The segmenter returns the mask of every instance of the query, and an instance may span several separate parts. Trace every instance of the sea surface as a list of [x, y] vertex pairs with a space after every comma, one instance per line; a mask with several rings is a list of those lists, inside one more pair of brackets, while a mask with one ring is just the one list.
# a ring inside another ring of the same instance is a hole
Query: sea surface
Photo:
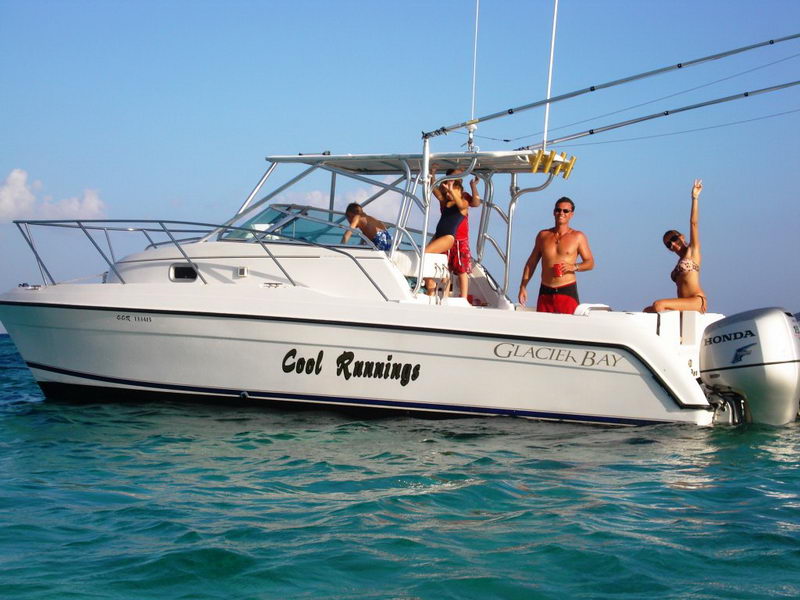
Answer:
[[326, 412], [285, 413], [253, 408], [163, 403], [78, 405], [45, 401], [7, 336], [0, 336], [0, 597], [4, 599], [258, 599], [273, 598], [356, 599], [483, 599], [800, 598], [800, 429], [752, 427], [702, 429], [690, 426], [662, 426], [619, 429], [496, 418], [431, 421], [407, 418], [362, 421]]

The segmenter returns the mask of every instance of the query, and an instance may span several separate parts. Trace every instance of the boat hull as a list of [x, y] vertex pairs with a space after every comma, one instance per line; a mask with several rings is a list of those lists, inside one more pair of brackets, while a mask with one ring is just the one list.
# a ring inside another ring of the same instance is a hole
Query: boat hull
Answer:
[[392, 411], [433, 416], [507, 415], [538, 419], [624, 425], [676, 422], [710, 425], [714, 412], [702, 401], [684, 396], [663, 378], [664, 366], [656, 365], [633, 345], [541, 336], [517, 314], [514, 329], [499, 322], [481, 324], [481, 311], [456, 311], [450, 326], [441, 306], [435, 320], [412, 318], [427, 307], [383, 309], [384, 319], [317, 318], [294, 306], [295, 317], [282, 312], [251, 314], [193, 311], [3, 302], [2, 319], [43, 391], [48, 397], [115, 400], [163, 398], [276, 404], [287, 407], [335, 408], [368, 413]]

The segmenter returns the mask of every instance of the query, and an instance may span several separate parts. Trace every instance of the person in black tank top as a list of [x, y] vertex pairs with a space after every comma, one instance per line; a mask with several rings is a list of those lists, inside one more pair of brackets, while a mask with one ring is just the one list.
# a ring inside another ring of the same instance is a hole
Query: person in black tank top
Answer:
[[465, 217], [461, 212], [456, 204], [444, 208], [439, 221], [437, 225], [435, 234], [433, 239], [435, 240], [444, 236], [449, 235], [454, 237], [457, 229], [461, 222]]
[[[434, 188], [434, 194], [440, 202], [442, 210], [441, 216], [436, 228], [436, 232], [432, 240], [425, 248], [425, 253], [445, 253], [455, 244], [455, 233], [458, 226], [465, 217], [467, 213], [469, 205], [465, 196], [461, 179], [444, 181], [438, 188]], [[426, 295], [434, 295], [436, 285], [433, 279], [425, 278]], [[431, 180], [435, 179], [432, 171]], [[453, 173], [449, 170], [448, 174]]]

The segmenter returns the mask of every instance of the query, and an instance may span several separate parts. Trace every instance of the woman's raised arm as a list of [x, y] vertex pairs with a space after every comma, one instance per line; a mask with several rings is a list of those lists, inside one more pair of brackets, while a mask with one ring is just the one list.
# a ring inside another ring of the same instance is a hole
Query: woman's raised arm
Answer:
[[695, 179], [691, 193], [692, 203], [690, 217], [690, 237], [689, 244], [698, 255], [700, 251], [699, 226], [699, 214], [698, 199], [703, 188], [702, 179]]

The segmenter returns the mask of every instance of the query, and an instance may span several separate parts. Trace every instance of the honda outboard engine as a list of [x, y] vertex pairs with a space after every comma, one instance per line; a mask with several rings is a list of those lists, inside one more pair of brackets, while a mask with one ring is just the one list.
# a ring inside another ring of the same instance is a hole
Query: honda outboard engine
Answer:
[[700, 372], [702, 381], [712, 392], [724, 398], [733, 396], [744, 401], [744, 421], [774, 425], [783, 425], [796, 419], [800, 400], [800, 327], [793, 315], [779, 308], [765, 308], [744, 312], [716, 321], [705, 329], [700, 350]]

